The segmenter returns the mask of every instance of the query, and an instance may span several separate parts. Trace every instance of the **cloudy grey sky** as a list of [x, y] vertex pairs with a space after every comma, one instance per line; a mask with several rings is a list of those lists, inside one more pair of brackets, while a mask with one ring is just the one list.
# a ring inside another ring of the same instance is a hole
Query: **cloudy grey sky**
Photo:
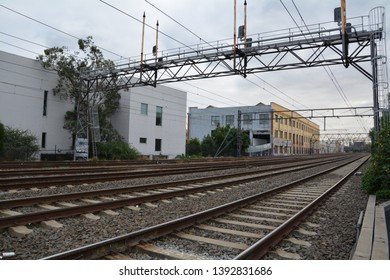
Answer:
[[[191, 45], [231, 38], [233, 37], [233, 0], [82, 0], [58, 0], [0, 0], [0, 50], [35, 59], [46, 47], [65, 46], [72, 50], [77, 50], [77, 38], [84, 38], [91, 35], [98, 46], [104, 50], [105, 57], [116, 61], [125, 58], [139, 56], [141, 51], [142, 14], [146, 12], [146, 23], [154, 27], [159, 20], [159, 30], [177, 40], [159, 34], [159, 50], [164, 50]], [[337, 108], [353, 106], [372, 106], [372, 83], [353, 67], [331, 66], [331, 74], [322, 67], [258, 74], [249, 76], [245, 79], [239, 76], [175, 83], [167, 85], [188, 92], [188, 105], [201, 108], [211, 105], [220, 107], [248, 105], [274, 102], [292, 109]], [[337, 27], [337, 23], [332, 23], [334, 7], [340, 6], [340, 0], [247, 0], [247, 21], [248, 35], [296, 27], [296, 21], [299, 25], [329, 22], [330, 26]], [[372, 126], [372, 117], [356, 118], [327, 119], [326, 126], [327, 132], [367, 132]], [[347, 17], [367, 16], [372, 8], [382, 6], [386, 8], [387, 27], [385, 31], [390, 31], [390, 0], [347, 0]], [[150, 52], [155, 42], [155, 31], [146, 27], [145, 34], [145, 52]], [[237, 25], [243, 24], [244, 16], [243, 0], [237, 0]], [[183, 25], [192, 32], [185, 29], [168, 17], [164, 13]], [[324, 129], [323, 119], [314, 120]], [[361, 65], [371, 73], [371, 65]], [[341, 86], [335, 87], [335, 82]]]

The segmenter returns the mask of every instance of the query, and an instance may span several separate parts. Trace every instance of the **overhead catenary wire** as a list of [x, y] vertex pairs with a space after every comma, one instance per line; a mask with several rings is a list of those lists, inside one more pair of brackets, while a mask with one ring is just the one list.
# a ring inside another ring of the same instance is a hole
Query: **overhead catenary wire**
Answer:
[[[41, 21], [37, 20], [34, 18], [25, 14], [12, 9], [0, 4], [0, 6], [17, 14], [24, 17], [28, 18], [28, 19], [43, 25], [56, 31], [76, 39], [80, 39], [78, 37], [68, 32], [59, 29]], [[39, 46], [47, 49], [49, 47], [39, 43], [33, 42], [30, 40], [25, 39], [8, 33], [2, 32], [0, 33], [7, 36], [8, 36]], [[206, 90], [199, 87], [198, 88], [217, 96], [222, 97], [229, 100], [233, 102], [237, 102], [220, 95]], [[25, 50], [26, 51], [39, 55], [39, 53], [34, 52], [24, 48], [14, 45], [12, 45], [13, 47]], [[98, 46], [96, 46], [105, 51], [107, 51], [120, 57], [121, 58], [123, 58], [123, 56], [115, 53], [116, 52], [109, 51], [104, 48]], [[140, 22], [138, 19], [128, 14], [126, 14], [130, 17]], [[213, 101], [217, 101], [216, 99], [208, 98]], [[174, 40], [180, 43], [186, 45], [178, 40]], [[10, 43], [4, 42], [6, 44], [11, 45]], [[167, 36], [169, 37], [174, 39], [174, 38], [168, 35]], [[186, 83], [189, 85], [191, 84]], [[218, 102], [220, 102], [219, 99]]]
[[[348, 107], [352, 107], [352, 106], [349, 101], [342, 88], [330, 67], [328, 66], [323, 66], [323, 68], [331, 80], [337, 91], [345, 103]], [[304, 34], [301, 28], [287, 7], [282, 0], [280, 0], [280, 2], [287, 12], [293, 21], [304, 37], [308, 40]], [[306, 28], [309, 32], [309, 29], [303, 17], [295, 3], [294, 0], [291, 0], [300, 17]], [[365, 126], [361, 123], [361, 128], [363, 128], [367, 133], [367, 130]], [[320, 55], [323, 57], [323, 54]]]
[[[1, 4], [0, 3], [0, 7], [2, 7], [8, 10], [21, 16], [31, 20], [35, 22], [45, 26], [56, 31], [61, 33], [78, 40], [80, 39], [82, 39], [77, 36], [64, 31], [57, 28], [53, 26], [38, 20], [27, 15], [5, 6]], [[99, 46], [96, 46], [100, 49], [110, 53], [117, 56], [121, 58], [123, 58], [125, 57], [121, 55], [111, 51]]]
[[[265, 88], [261, 86], [260, 86], [259, 87], [263, 89]], [[210, 100], [212, 100], [211, 98]], [[199, 87], [198, 86], [198, 88], [199, 88]], [[196, 93], [195, 92], [195, 94], [196, 94]], [[214, 100], [213, 99], [213, 101], [214, 101]], [[294, 107], [295, 107], [295, 106], [294, 105]]]
[[[185, 26], [181, 23], [149, 1], [145, 0], [146, 4], [147, 3], [160, 12], [166, 16], [177, 24], [196, 37], [203, 41], [207, 44], [213, 48], [215, 47], [210, 44], [210, 43], [204, 40], [197, 34], [187, 27]], [[294, 107], [297, 108], [294, 104], [286, 100], [275, 94], [266, 88], [259, 85], [255, 82], [251, 80], [247, 79], [245, 80], [263, 90], [286, 103], [289, 104]], [[308, 107], [304, 105], [293, 98], [284, 93], [280, 90], [255, 74], [253, 74], [256, 78], [262, 81], [274, 89], [278, 91], [278, 92], [292, 100], [294, 102], [301, 105], [302, 106], [307, 108]]]
[[[339, 89], [338, 91], [340, 95], [343, 99], [348, 107], [353, 107], [343, 89], [340, 84], [338, 80], [329, 66], [327, 66], [328, 69], [332, 77], [330, 77], [334, 83], [337, 89]], [[305, 26], [308, 31], [308, 27], [302, 15], [294, 1], [295, 0], [291, 0], [296, 10]], [[364, 131], [367, 132], [367, 130], [366, 128], [360, 119], [357, 119], [357, 122], [360, 122], [360, 124]], [[326, 72], [326, 68], [324, 66], [324, 68]], [[320, 55], [323, 57], [323, 54]], [[350, 111], [352, 112], [352, 108]], [[334, 77], [334, 81], [333, 79]]]
[[[141, 23], [142, 24], [144, 24], [143, 21], [140, 20], [126, 12], [102, 0], [98, 0], [101, 2], [106, 5], [131, 18]], [[167, 37], [184, 46], [194, 51], [196, 51], [196, 50], [184, 43], [178, 40], [172, 36], [160, 30], [158, 30], [159, 33]], [[146, 23], [144, 25], [154, 30], [154, 31], [158, 31], [157, 30], [154, 26], [152, 26]]]

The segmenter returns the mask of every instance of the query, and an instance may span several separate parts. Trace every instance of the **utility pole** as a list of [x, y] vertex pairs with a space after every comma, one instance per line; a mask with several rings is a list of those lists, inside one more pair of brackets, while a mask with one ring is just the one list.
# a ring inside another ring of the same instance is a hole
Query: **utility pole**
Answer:
[[154, 49], [153, 50], [154, 56], [155, 54], [155, 63], [157, 67], [158, 59], [158, 35], [159, 23], [157, 20], [156, 29], [156, 44]]
[[343, 55], [344, 65], [347, 69], [349, 65], [348, 56], [348, 36], [347, 31], [346, 12], [346, 0], [341, 0], [341, 7], [342, 27], [342, 41]]
[[140, 79], [142, 82], [142, 72], [143, 64], [144, 48], [144, 38], [145, 24], [145, 20], [146, 16], [144, 11], [143, 18], [142, 34], [141, 47], [141, 54], [140, 65], [141, 63], [140, 67], [141, 71], [140, 72]]
[[380, 130], [379, 106], [379, 95], [378, 74], [378, 65], [377, 48], [376, 43], [374, 38], [372, 38], [371, 41], [371, 47], [372, 71], [373, 81], [372, 79], [373, 85], [373, 107], [374, 113], [374, 131], [377, 132]]
[[237, 41], [237, 33], [236, 28], [237, 18], [236, 14], [237, 6], [236, 1], [238, 0], [234, 0], [234, 40], [233, 44], [234, 60], [234, 71], [236, 68], [236, 57]]
[[246, 44], [247, 30], [247, 1], [245, 0], [244, 5], [244, 48], [246, 48]]

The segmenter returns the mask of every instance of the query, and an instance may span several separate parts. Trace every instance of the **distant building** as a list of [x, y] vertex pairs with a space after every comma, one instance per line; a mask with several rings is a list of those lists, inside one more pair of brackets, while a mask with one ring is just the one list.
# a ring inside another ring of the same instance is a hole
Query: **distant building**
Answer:
[[324, 140], [320, 142], [320, 152], [321, 154], [334, 153], [341, 153], [345, 152], [344, 148], [344, 144], [337, 140]]
[[272, 102], [269, 106], [262, 103], [252, 106], [231, 107], [217, 108], [212, 106], [202, 109], [195, 107], [190, 107], [188, 117], [188, 139], [195, 138], [201, 140], [219, 126], [227, 126], [238, 127], [239, 117], [241, 117], [240, 125], [242, 130], [249, 135], [250, 141], [250, 146], [247, 151], [251, 156], [260, 155], [277, 155], [306, 154], [319, 153], [320, 146], [318, 140], [313, 140], [312, 135], [319, 135], [320, 131], [319, 125], [284, 107]]
[[[52, 90], [57, 85], [58, 77], [56, 72], [47, 70], [42, 67], [39, 61], [0, 51], [0, 120], [4, 125], [23, 130], [28, 130], [37, 137], [40, 147], [39, 158], [41, 154], [57, 154], [72, 153], [72, 138], [69, 132], [63, 128], [65, 112], [73, 110], [74, 104], [63, 98], [53, 95]], [[161, 155], [172, 158], [185, 153], [186, 125], [186, 106], [187, 96], [185, 92], [162, 86], [157, 86], [156, 88], [150, 87], [133, 88], [127, 92], [123, 90], [119, 110], [111, 118], [111, 122], [125, 140], [145, 156], [157, 156]]]

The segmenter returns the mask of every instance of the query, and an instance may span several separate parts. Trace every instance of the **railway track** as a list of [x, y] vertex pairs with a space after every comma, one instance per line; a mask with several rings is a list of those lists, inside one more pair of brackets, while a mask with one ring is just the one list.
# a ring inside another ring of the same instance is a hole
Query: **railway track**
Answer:
[[309, 215], [352, 174], [366, 161], [368, 157], [364, 157], [325, 171], [278, 187], [271, 190], [181, 218], [136, 231], [114, 238], [65, 252], [49, 256], [43, 259], [112, 259], [125, 258], [148, 259], [258, 259], [265, 255], [269, 249], [280, 241]]
[[[257, 180], [276, 175], [308, 169], [317, 166], [339, 162], [339, 158], [335, 159], [331, 159], [311, 160], [306, 162], [282, 164], [258, 170], [224, 175], [211, 176], [200, 178], [167, 182], [163, 183], [116, 188], [112, 188], [92, 191], [67, 193], [62, 193], [54, 195], [41, 195], [16, 199], [0, 200], [0, 214], [6, 215], [6, 217], [0, 217], [0, 229], [14, 226], [23, 225], [54, 219], [74, 216], [89, 213], [95, 213], [109, 209], [112, 210], [123, 207], [134, 206], [144, 203], [150, 203], [156, 201], [194, 194], [200, 193], [204, 193]], [[341, 161], [340, 165], [345, 164], [345, 161]]]
[[[204, 172], [246, 167], [251, 166], [255, 167], [262, 166], [266, 166], [278, 164], [284, 164], [289, 162], [293, 163], [298, 161], [303, 163], [314, 159], [308, 157], [300, 157], [298, 158], [284, 159], [250, 160], [235, 162], [228, 161], [220, 163], [221, 161], [202, 163], [189, 164], [191, 163], [182, 164], [179, 167], [175, 164], [152, 166], [139, 166], [130, 170], [126, 167], [97, 167], [62, 169], [46, 169], [38, 170], [34, 169], [20, 170], [6, 170], [0, 171], [0, 191], [33, 188], [43, 188], [53, 186], [76, 185], [90, 183], [103, 182], [119, 180], [162, 176]], [[328, 157], [320, 157], [325, 160]], [[339, 156], [342, 158], [346, 156]]]

